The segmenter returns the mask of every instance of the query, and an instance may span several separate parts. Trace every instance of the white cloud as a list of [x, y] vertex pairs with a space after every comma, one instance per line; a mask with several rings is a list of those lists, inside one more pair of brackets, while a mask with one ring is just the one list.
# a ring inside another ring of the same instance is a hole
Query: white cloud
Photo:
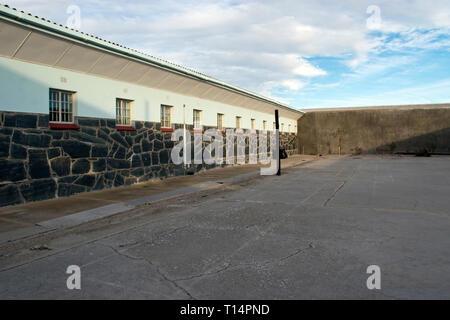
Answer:
[[[208, 1], [204, 0], [177, 0], [155, 1], [138, 0], [123, 2], [118, 0], [98, 1], [79, 0], [75, 4], [80, 5], [83, 31], [148, 53], [251, 90], [271, 94], [280, 88], [295, 92], [306, 88], [312, 79], [333, 73], [312, 63], [310, 57], [340, 57], [360, 76], [377, 69], [393, 67], [391, 62], [376, 57], [383, 52], [408, 50], [412, 48], [432, 48], [449, 45], [448, 40], [436, 40], [445, 35], [449, 36], [450, 18], [450, 8], [448, 0], [421, 1], [400, 0], [394, 1], [380, 0], [375, 3], [371, 0], [324, 1], [296, 0], [251, 0], [247, 1], [231, 0]], [[51, 2], [40, 0], [13, 0], [6, 3], [61, 23], [66, 23], [66, 7], [75, 1], [69, 0], [55, 0]], [[377, 34], [367, 28], [367, 8], [374, 3], [380, 8], [380, 26]], [[388, 36], [394, 33], [400, 35], [393, 39]], [[395, 62], [404, 63], [401, 59]]]

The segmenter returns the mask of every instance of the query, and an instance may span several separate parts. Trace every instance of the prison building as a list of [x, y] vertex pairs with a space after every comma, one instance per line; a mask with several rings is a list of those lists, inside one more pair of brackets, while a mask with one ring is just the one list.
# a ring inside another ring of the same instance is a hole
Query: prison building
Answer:
[[[297, 121], [303, 113], [282, 103], [191, 70], [99, 38], [5, 6], [0, 6], [0, 206], [22, 203], [131, 184], [155, 178], [186, 174], [186, 168], [170, 162], [171, 133], [174, 129], [183, 127], [194, 130], [238, 128], [260, 130], [274, 130], [274, 110], [279, 110], [280, 119], [281, 145], [291, 154], [297, 152]], [[198, 165], [194, 170], [201, 170], [212, 166]]]

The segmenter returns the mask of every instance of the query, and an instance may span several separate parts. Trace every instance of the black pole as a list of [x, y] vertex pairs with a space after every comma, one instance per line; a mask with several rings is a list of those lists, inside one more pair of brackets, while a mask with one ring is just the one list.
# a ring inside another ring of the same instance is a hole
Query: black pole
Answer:
[[280, 152], [279, 135], [279, 115], [278, 110], [275, 110], [275, 117], [276, 129], [278, 133], [278, 136], [277, 134], [276, 139], [278, 139], [278, 150], [274, 152], [278, 152], [278, 168], [277, 175], [280, 176], [281, 174], [281, 170], [280, 172], [281, 167], [280, 160]]

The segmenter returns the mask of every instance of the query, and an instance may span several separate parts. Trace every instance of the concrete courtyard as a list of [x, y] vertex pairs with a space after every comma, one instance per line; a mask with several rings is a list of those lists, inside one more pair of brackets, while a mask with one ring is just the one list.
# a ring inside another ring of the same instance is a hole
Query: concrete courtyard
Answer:
[[[74, 299], [115, 298], [173, 299], [450, 299], [450, 157], [436, 156], [429, 158], [393, 156], [350, 156], [346, 157], [324, 157], [316, 161], [284, 170], [282, 176], [259, 177], [220, 188], [149, 204], [122, 214], [57, 233], [0, 249], [0, 298]], [[366, 285], [368, 265], [378, 265], [381, 270], [381, 290], [369, 290]], [[67, 290], [68, 265], [78, 265], [81, 269], [81, 290]]]

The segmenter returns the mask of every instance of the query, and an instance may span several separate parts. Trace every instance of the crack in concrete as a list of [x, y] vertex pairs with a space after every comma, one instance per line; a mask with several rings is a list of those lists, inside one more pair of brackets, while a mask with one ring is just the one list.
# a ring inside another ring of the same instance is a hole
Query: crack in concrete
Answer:
[[221, 273], [230, 269], [235, 269], [241, 267], [245, 267], [249, 266], [254, 267], [265, 267], [269, 265], [278, 263], [289, 259], [309, 249], [314, 248], [313, 244], [311, 242], [308, 247], [297, 249], [292, 253], [288, 255], [275, 260], [275, 261], [271, 260], [265, 261], [261, 263], [256, 262], [240, 263], [236, 264], [226, 263], [226, 266], [218, 270], [213, 271], [209, 271], [188, 277], [174, 279], [174, 281], [186, 281], [204, 277]]
[[124, 252], [122, 252], [114, 247], [109, 245], [103, 244], [102, 245], [112, 250], [117, 254], [126, 258], [129, 259], [137, 261], [142, 261], [146, 263], [152, 267], [158, 274], [162, 279], [168, 282], [169, 282], [175, 287], [180, 290], [193, 300], [197, 300], [188, 290], [180, 285], [176, 282], [178, 280], [171, 279], [163, 272], [162, 271], [160, 267], [156, 265], [150, 260], [143, 257], [138, 257], [127, 254]]

